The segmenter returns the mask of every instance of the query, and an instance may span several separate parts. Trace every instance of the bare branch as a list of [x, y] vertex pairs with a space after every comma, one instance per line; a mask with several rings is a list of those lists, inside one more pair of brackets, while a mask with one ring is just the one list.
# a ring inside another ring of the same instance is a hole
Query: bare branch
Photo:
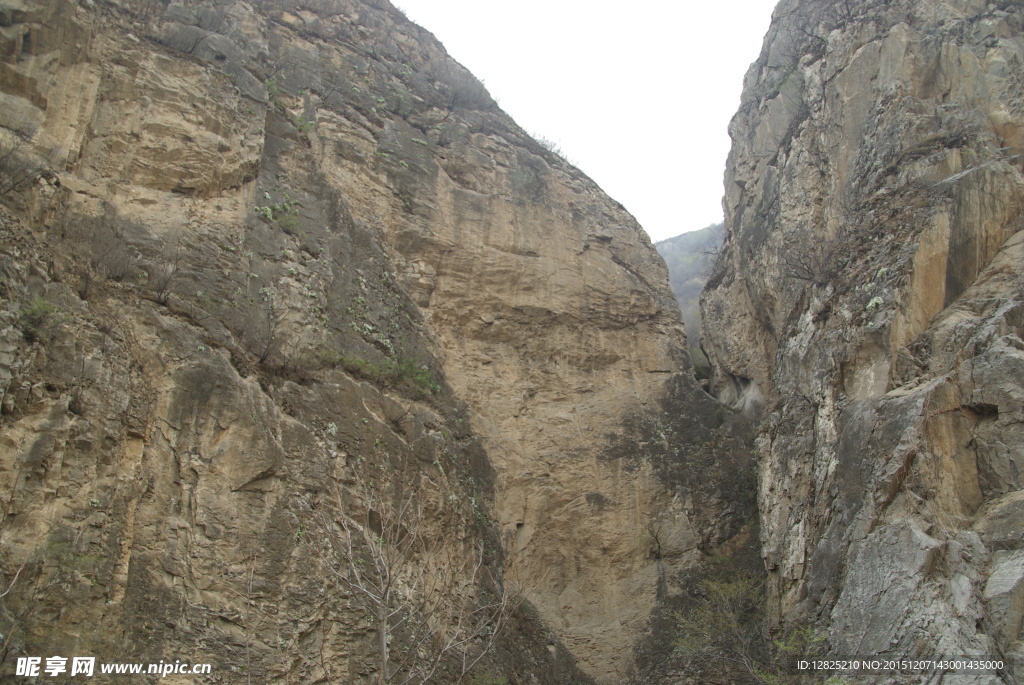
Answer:
[[[490, 648], [524, 597], [512, 583], [500, 583], [486, 571], [482, 546], [467, 549], [450, 539], [440, 539], [435, 533], [449, 518], [449, 528], [458, 525], [458, 513], [451, 500], [443, 497], [440, 488], [425, 478], [408, 485], [377, 472], [372, 479], [363, 471], [367, 467], [357, 461], [353, 474], [356, 486], [312, 510], [310, 518], [314, 535], [309, 536], [312, 549], [331, 577], [340, 582], [366, 614], [377, 633], [378, 684], [426, 684], [442, 666], [457, 664], [449, 682], [460, 683]], [[484, 600], [480, 589], [486, 587], [496, 588], [492, 599]]]
[[158, 262], [151, 265], [148, 271], [149, 275], [149, 286], [153, 291], [155, 299], [161, 304], [167, 304], [170, 297], [174, 292], [174, 286], [175, 282], [181, 274], [182, 267], [185, 257], [180, 236], [171, 248], [169, 244], [164, 248]]
[[12, 136], [7, 140], [0, 142], [0, 196], [13, 192], [32, 182], [46, 170], [46, 164], [36, 159], [26, 147], [24, 139], [18, 136]]
[[835, 277], [836, 268], [834, 250], [830, 245], [821, 244], [795, 247], [781, 256], [781, 262], [786, 277], [810, 282], [819, 285], [825, 285]]
[[0, 594], [0, 599], [8, 595], [14, 586], [21, 572], [24, 568], [26, 562], [22, 562], [15, 574], [6, 591]]

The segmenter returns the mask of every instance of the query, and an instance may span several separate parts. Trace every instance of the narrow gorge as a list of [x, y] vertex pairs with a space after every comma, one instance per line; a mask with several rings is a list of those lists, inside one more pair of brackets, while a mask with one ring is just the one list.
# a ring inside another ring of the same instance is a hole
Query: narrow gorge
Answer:
[[[69, 674], [25, 678], [14, 670], [28, 658], [91, 656], [99, 663], [210, 663], [210, 675], [172, 674], [138, 682], [583, 684], [826, 681], [828, 675], [797, 674], [779, 642], [813, 633], [804, 655], [1024, 659], [1024, 500], [1021, 496], [1024, 298], [1024, 7], [967, 0], [782, 0], [745, 83], [725, 179], [726, 238], [703, 295], [701, 345], [712, 365], [707, 391], [698, 384], [665, 265], [635, 219], [580, 171], [523, 131], [436, 39], [384, 0], [2, 0], [0, 25], [0, 681], [75, 682]], [[759, 667], [703, 672], [688, 652], [696, 619], [714, 585], [758, 588], [750, 637]], [[942, 683], [1012, 683], [1024, 670], [993, 675], [949, 674]], [[896, 682], [863, 673], [840, 682]], [[131, 677], [96, 673], [95, 682], [128, 682]]]

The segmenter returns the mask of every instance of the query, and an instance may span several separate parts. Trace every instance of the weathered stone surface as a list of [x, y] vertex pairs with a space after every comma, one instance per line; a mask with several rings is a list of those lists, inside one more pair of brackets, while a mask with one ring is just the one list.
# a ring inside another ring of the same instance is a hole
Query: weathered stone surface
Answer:
[[1024, 551], [1018, 550], [1011, 552], [999, 552], [995, 555], [991, 572], [985, 586], [984, 597], [990, 606], [990, 612], [998, 627], [998, 638], [1005, 648], [1012, 645], [1020, 636], [1024, 606]]
[[[633, 668], [632, 650], [680, 573], [738, 535], [753, 513], [752, 465], [733, 416], [698, 389], [690, 374], [684, 336], [662, 262], [633, 218], [578, 171], [534, 141], [500, 110], [481, 84], [387, 2], [38, 2], [25, 2], [3, 34], [1, 125], [26, 132], [52, 167], [32, 189], [12, 197], [1, 246], [5, 305], [0, 352], [3, 428], [0, 477], [8, 508], [0, 532], [10, 554], [0, 568], [8, 579], [26, 562], [7, 604], [16, 612], [38, 607], [15, 626], [18, 649], [50, 652], [72, 636], [81, 652], [157, 659], [175, 652], [220, 664], [225, 680], [369, 682], [375, 631], [350, 598], [312, 559], [309, 514], [338, 493], [360, 502], [354, 473], [370, 468], [424, 484], [439, 515], [429, 534], [463, 557], [483, 549], [494, 580], [517, 578], [533, 604], [485, 667], [515, 683], [622, 682]], [[37, 296], [57, 307], [45, 335], [24, 334], [25, 317]]]
[[[748, 71], [741, 107], [730, 127], [733, 143], [726, 176], [726, 244], [703, 298], [702, 344], [714, 366], [713, 393], [753, 415], [760, 411], [753, 398], [763, 397], [765, 417], [757, 439], [762, 546], [781, 626], [809, 624], [826, 633], [832, 655], [995, 655], [1017, 651], [1014, 610], [994, 609], [987, 583], [1010, 572], [991, 555], [1015, 554], [1017, 517], [1024, 438], [1022, 351], [1024, 177], [1018, 157], [1024, 153], [1024, 91], [1012, 73], [1024, 58], [1024, 21], [1019, 3], [783, 0], [759, 58]], [[1007, 583], [998, 581], [1000, 607], [1012, 605]]]
[[974, 525], [976, 529], [993, 549], [1019, 549], [1024, 548], [1024, 490], [1017, 490], [991, 502], [984, 512], [979, 512], [979, 521]]

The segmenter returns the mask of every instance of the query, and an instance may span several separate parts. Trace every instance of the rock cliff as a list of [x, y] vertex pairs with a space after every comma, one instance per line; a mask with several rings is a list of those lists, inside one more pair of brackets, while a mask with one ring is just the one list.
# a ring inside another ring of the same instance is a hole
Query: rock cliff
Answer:
[[[1020, 630], [1024, 593], [1022, 474], [1024, 435], [1024, 232], [1024, 111], [1022, 6], [1015, 2], [876, 0], [783, 0], [777, 8], [760, 57], [747, 73], [741, 107], [730, 127], [733, 143], [726, 176], [726, 237], [724, 253], [703, 297], [703, 345], [714, 366], [713, 391], [719, 398], [761, 421], [757, 436], [762, 555], [770, 577], [772, 605], [779, 629], [808, 624], [825, 635], [831, 656], [987, 656], [1007, 658], [1024, 656]], [[962, 673], [955, 682], [1012, 682]]]
[[[735, 417], [696, 387], [663, 262], [630, 215], [573, 167], [535, 142], [500, 110], [479, 82], [385, 0], [254, 1], [16, 0], [0, 3], [0, 128], [10, 161], [35, 170], [31, 184], [6, 193], [0, 229], [0, 474], [3, 595], [0, 610], [4, 670], [19, 656], [93, 655], [104, 661], [188, 660], [213, 664], [217, 682], [373, 682], [381, 675], [379, 650], [404, 646], [412, 661], [516, 587], [528, 601], [473, 637], [485, 658], [467, 672], [454, 651], [438, 665], [440, 679], [505, 677], [511, 683], [621, 682], [634, 667], [632, 649], [682, 573], [722, 545], [748, 542], [753, 505], [752, 468]], [[422, 614], [436, 638], [380, 628], [351, 579], [379, 545], [411, 542], [393, 579], [407, 614]], [[498, 643], [487, 641], [499, 622], [508, 623]]]

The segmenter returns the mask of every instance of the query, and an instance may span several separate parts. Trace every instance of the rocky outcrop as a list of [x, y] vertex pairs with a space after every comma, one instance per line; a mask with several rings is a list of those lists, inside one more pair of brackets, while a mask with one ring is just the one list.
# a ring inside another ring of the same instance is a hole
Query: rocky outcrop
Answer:
[[[362, 524], [383, 529], [369, 503], [381, 481], [419, 493], [415, 532], [451, 558], [473, 559], [447, 600], [473, 607], [514, 584], [530, 599], [472, 676], [501, 675], [516, 683], [620, 682], [633, 667], [631, 650], [680, 573], [741, 532], [752, 512], [749, 454], [732, 432], [733, 416], [696, 388], [664, 265], [634, 220], [584, 176], [524, 133], [436, 41], [383, 0], [220, 2], [25, 2], [4, 4], [0, 33], [0, 126], [26, 139], [45, 172], [30, 189], [7, 196], [0, 266], [4, 273], [0, 369], [3, 574], [12, 591], [3, 598], [4, 669], [18, 655], [81, 653], [118, 661], [180, 657], [212, 663], [224, 682], [370, 682], [379, 632], [336, 573], [343, 530], [316, 512], [370, 507]], [[424, 554], [401, 581], [409, 589], [436, 571]]]
[[[713, 390], [719, 398], [762, 420], [757, 440], [762, 551], [771, 579], [774, 612], [782, 627], [810, 624], [827, 635], [832, 656], [1020, 656], [1021, 528], [1020, 514], [1022, 422], [1024, 211], [1024, 112], [1019, 74], [1024, 56], [1024, 20], [1019, 3], [879, 1], [828, 2], [785, 0], [777, 8], [760, 57], [747, 74], [741, 108], [730, 126], [733, 143], [726, 179], [726, 239], [724, 253], [703, 297], [703, 345], [714, 366]], [[961, 676], [963, 682], [1007, 682], [994, 676]]]

